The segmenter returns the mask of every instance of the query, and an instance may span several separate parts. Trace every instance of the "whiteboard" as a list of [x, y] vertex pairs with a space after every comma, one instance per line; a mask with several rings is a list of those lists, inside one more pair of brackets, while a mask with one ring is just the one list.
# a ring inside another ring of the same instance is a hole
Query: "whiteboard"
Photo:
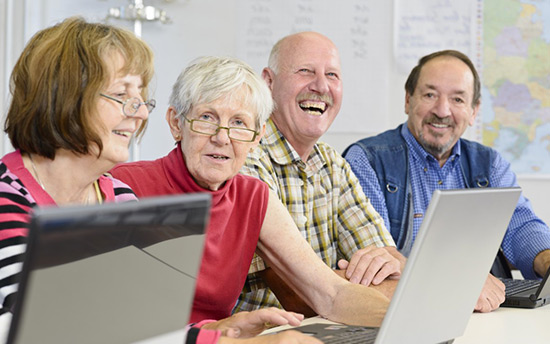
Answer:
[[[309, 0], [238, 0], [237, 56], [250, 64], [259, 72], [266, 66], [271, 47], [281, 38], [289, 34], [302, 31], [317, 31], [329, 37], [338, 47], [341, 57], [344, 96], [341, 110], [330, 131], [362, 132], [369, 131], [381, 131], [386, 128], [387, 122], [382, 114], [388, 100], [386, 91], [389, 85], [387, 74], [387, 58], [391, 52], [391, 19], [392, 1], [355, 0], [351, 1]], [[381, 17], [380, 13], [387, 14]]]
[[[337, 46], [341, 55], [344, 96], [342, 108], [339, 115], [330, 129], [331, 133], [376, 133], [388, 129], [393, 108], [389, 105], [397, 101], [401, 103], [404, 96], [403, 86], [394, 80], [403, 80], [421, 56], [442, 49], [457, 49], [471, 56], [477, 56], [474, 52], [478, 47], [480, 21], [475, 20], [482, 10], [482, 0], [451, 1], [447, 0], [397, 0], [393, 1], [355, 0], [342, 1], [328, 0], [237, 0], [236, 56], [250, 63], [259, 73], [266, 65], [271, 48], [276, 41], [289, 34], [302, 31], [317, 31], [329, 37]], [[400, 95], [395, 99], [395, 92]]]
[[[150, 118], [148, 127], [141, 144], [141, 159], [153, 159], [163, 155], [174, 146], [164, 118], [172, 85], [180, 71], [195, 57], [207, 55], [230, 55], [238, 57], [252, 65], [259, 73], [267, 64], [268, 56], [273, 44], [286, 35], [300, 31], [317, 31], [331, 38], [340, 50], [342, 62], [344, 96], [341, 112], [323, 139], [340, 151], [355, 140], [387, 130], [406, 120], [403, 108], [404, 93], [403, 86], [407, 74], [420, 56], [445, 48], [459, 49], [476, 60], [480, 21], [478, 17], [483, 0], [452, 1], [448, 0], [223, 0], [144, 0], [144, 2], [165, 10], [172, 20], [171, 24], [143, 23], [143, 37], [155, 51], [155, 75], [151, 89], [153, 97], [157, 98], [157, 108]], [[93, 21], [103, 20], [109, 8], [128, 4], [127, 0], [83, 0], [76, 2], [69, 0], [41, 0], [28, 5], [23, 21], [27, 39], [38, 30], [72, 15], [82, 15]], [[110, 19], [110, 23], [131, 28], [131, 23]]]

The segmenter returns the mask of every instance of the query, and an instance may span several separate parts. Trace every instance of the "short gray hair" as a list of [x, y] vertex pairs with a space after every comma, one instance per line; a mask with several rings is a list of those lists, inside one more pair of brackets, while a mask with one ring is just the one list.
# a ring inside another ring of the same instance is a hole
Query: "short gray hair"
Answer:
[[244, 86], [248, 91], [243, 103], [251, 106], [255, 113], [257, 130], [267, 121], [273, 109], [273, 102], [270, 90], [265, 82], [249, 65], [238, 59], [229, 57], [206, 56], [195, 59], [188, 66], [179, 76], [173, 88], [170, 98], [170, 106], [174, 107], [180, 119], [182, 115], [188, 114], [192, 107], [199, 104], [210, 103], [228, 95]]

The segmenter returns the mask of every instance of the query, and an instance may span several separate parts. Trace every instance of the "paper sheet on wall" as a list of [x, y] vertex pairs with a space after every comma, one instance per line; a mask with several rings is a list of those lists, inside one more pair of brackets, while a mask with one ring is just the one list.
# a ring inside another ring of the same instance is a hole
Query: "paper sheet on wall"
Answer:
[[259, 72], [266, 66], [271, 47], [279, 39], [288, 34], [301, 31], [319, 31], [333, 40], [339, 49], [341, 55], [345, 95], [340, 113], [329, 131], [341, 133], [375, 133], [388, 129], [388, 105], [391, 101], [390, 90], [394, 68], [406, 75], [421, 56], [436, 50], [451, 48], [460, 50], [471, 56], [477, 64], [479, 47], [481, 4], [482, 0], [451, 1], [447, 0], [404, 0], [386, 1], [364, 0], [343, 1], [319, 0], [237, 0], [237, 56], [248, 62]]
[[396, 65], [401, 72], [408, 74], [415, 65], [420, 57], [439, 50], [448, 49], [458, 50], [466, 54], [479, 66], [481, 62], [480, 54], [481, 50], [482, 20], [483, 2], [479, 0], [464, 0], [460, 1], [442, 0], [395, 0], [394, 15], [394, 57]]
[[387, 75], [388, 61], [391, 48], [390, 33], [391, 1], [356, 0], [340, 2], [325, 0], [239, 0], [237, 8], [237, 56], [251, 65], [258, 73], [266, 66], [271, 47], [281, 38], [289, 34], [302, 31], [317, 31], [329, 37], [336, 45], [340, 51], [345, 95], [340, 113], [331, 127], [331, 132], [378, 132], [386, 129], [386, 118], [388, 79]]
[[[482, 70], [482, 54], [483, 14], [483, 0], [465, 0], [461, 1], [443, 0], [395, 0], [394, 13], [394, 60], [399, 72], [407, 75], [417, 63], [419, 58], [436, 51], [447, 49], [459, 50], [470, 57], [480, 74]], [[478, 116], [473, 126], [468, 128], [463, 137], [480, 142], [482, 134], [481, 116]]]

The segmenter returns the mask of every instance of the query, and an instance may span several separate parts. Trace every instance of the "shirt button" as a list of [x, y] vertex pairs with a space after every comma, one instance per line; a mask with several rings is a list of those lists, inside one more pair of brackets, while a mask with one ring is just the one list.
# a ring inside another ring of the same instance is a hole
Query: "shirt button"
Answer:
[[302, 215], [297, 218], [297, 222], [298, 224], [303, 226], [304, 225], [307, 223], [307, 217]]
[[443, 183], [440, 179], [438, 182], [438, 185], [442, 185]]
[[422, 170], [425, 172], [429, 171], [428, 170], [428, 168], [426, 167]]

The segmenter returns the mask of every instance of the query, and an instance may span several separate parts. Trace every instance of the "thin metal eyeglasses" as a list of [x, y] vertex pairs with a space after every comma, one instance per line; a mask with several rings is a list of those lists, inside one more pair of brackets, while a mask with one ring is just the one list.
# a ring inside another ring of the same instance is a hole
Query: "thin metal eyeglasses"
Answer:
[[232, 140], [244, 142], [253, 142], [259, 133], [256, 131], [251, 129], [232, 127], [228, 127], [220, 126], [215, 123], [207, 121], [194, 119], [189, 119], [184, 115], [181, 116], [190, 123], [190, 127], [191, 131], [201, 134], [212, 136], [216, 135], [222, 129], [226, 129], [228, 132], [228, 137]]
[[127, 117], [131, 117], [135, 116], [138, 111], [141, 105], [145, 105], [150, 114], [156, 106], [156, 99], [150, 99], [146, 101], [142, 102], [138, 98], [134, 97], [128, 99], [124, 101], [104, 94], [100, 92], [100, 96], [101, 96], [119, 103], [122, 104], [123, 115]]

